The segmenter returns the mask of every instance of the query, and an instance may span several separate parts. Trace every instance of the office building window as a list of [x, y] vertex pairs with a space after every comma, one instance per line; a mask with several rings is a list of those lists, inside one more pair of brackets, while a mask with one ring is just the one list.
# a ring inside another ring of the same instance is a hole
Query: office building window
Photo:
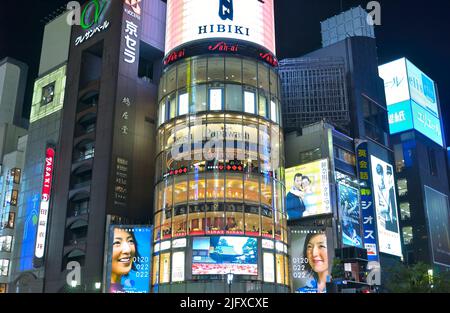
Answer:
[[408, 202], [402, 202], [401, 204], [400, 202], [401, 219], [404, 220], [409, 220], [411, 217], [410, 207], [410, 203]]
[[45, 106], [53, 102], [54, 97], [55, 93], [55, 82], [51, 82], [53, 83], [49, 84], [42, 88], [42, 95], [41, 102], [41, 106]]
[[223, 106], [223, 89], [221, 88], [211, 88], [209, 91], [209, 106], [210, 110], [214, 111], [218, 111], [222, 110]]
[[408, 195], [408, 191], [407, 180], [405, 179], [398, 179], [397, 183], [398, 185], [399, 197], [407, 196]]
[[404, 227], [402, 230], [403, 234], [403, 239], [404, 245], [409, 245], [413, 243], [413, 228], [409, 226], [408, 227]]

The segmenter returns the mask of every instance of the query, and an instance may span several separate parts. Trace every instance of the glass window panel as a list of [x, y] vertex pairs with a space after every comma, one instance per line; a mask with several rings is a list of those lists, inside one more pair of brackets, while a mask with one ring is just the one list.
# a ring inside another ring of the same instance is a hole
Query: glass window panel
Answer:
[[178, 65], [178, 89], [186, 87], [188, 78], [187, 75], [187, 70], [189, 62], [183, 62]]
[[276, 271], [277, 283], [282, 284], [286, 283], [285, 282], [285, 269], [284, 256], [280, 254], [276, 254]]
[[212, 174], [210, 172], [207, 176], [206, 196], [206, 200], [209, 201], [224, 201], [225, 186], [224, 177], [225, 179], [224, 174], [216, 173]]
[[271, 70], [270, 73], [270, 91], [273, 96], [278, 97], [278, 74], [273, 70]]
[[266, 176], [264, 176], [261, 180], [261, 203], [268, 206], [272, 206], [273, 193], [272, 190], [272, 180], [270, 177]]
[[155, 242], [160, 240], [161, 238], [161, 220], [162, 214], [163, 213], [160, 212], [156, 213], [154, 219], [155, 217], [154, 224], [155, 224], [154, 229], [154, 240]]
[[153, 261], [152, 278], [152, 285], [155, 285], [159, 283], [159, 255], [155, 255], [154, 257], [153, 255]]
[[259, 196], [260, 192], [259, 179], [257, 176], [249, 175], [245, 175], [244, 186], [244, 199], [246, 203], [251, 203], [258, 204], [259, 206], [260, 200]]
[[174, 208], [173, 227], [173, 237], [183, 237], [187, 235], [187, 205], [179, 205]]
[[229, 202], [243, 202], [243, 178], [241, 174], [227, 174], [226, 179], [226, 201]]
[[207, 74], [206, 76], [207, 68], [207, 60], [205, 59], [193, 59], [192, 62], [192, 69], [193, 67], [192, 74], [192, 83], [195, 84], [205, 83], [206, 82]]
[[189, 176], [189, 190], [188, 188], [189, 201], [190, 203], [195, 202], [203, 202], [205, 201], [205, 197], [206, 185], [204, 177], [199, 175], [200, 174], [194, 174]]
[[207, 111], [207, 104], [206, 85], [196, 85], [198, 86], [193, 86], [191, 90], [191, 98], [192, 96], [190, 112], [193, 113]]
[[184, 115], [189, 113], [189, 94], [187, 93], [180, 93], [179, 96], [179, 102], [178, 115]]
[[226, 109], [230, 111], [237, 111], [242, 112], [242, 86], [240, 85], [227, 84], [226, 87]]
[[242, 63], [240, 59], [234, 58], [227, 58], [225, 61], [225, 71], [226, 69], [225, 76], [225, 80], [227, 81], [241, 83], [242, 81]]
[[170, 239], [172, 234], [172, 208], [167, 208], [162, 211], [161, 231], [162, 235], [162, 239]]
[[225, 70], [224, 63], [224, 58], [222, 57], [212, 57], [208, 59], [208, 81], [224, 81], [224, 74]]
[[229, 205], [227, 206], [226, 217], [226, 223], [225, 228], [226, 234], [235, 234], [237, 235], [244, 234], [244, 220], [243, 205], [241, 204], [232, 204], [234, 205]]
[[225, 221], [224, 204], [216, 202], [217, 203], [210, 203], [206, 205], [206, 234], [223, 234], [225, 227]]
[[204, 202], [199, 204], [193, 204], [189, 205], [188, 222], [188, 231], [190, 235], [204, 235], [205, 233], [206, 220], [205, 219], [205, 206]]
[[245, 233], [246, 235], [255, 236], [259, 236], [260, 234], [260, 223], [259, 206], [253, 205], [245, 205]]
[[273, 100], [271, 100], [271, 117], [270, 117], [273, 122], [277, 123], [278, 121], [278, 108], [277, 103]]
[[249, 85], [252, 86], [257, 87], [257, 67], [256, 62], [247, 60], [243, 60], [243, 84]]
[[174, 205], [183, 204], [187, 203], [188, 187], [187, 178], [186, 174], [182, 176], [176, 177], [174, 178], [175, 182], [174, 195]]
[[270, 207], [261, 206], [262, 226], [262, 231], [261, 236], [269, 238], [273, 238], [273, 213]]
[[166, 92], [169, 93], [170, 93], [176, 90], [176, 67], [174, 66], [168, 70], [166, 78]]
[[262, 89], [266, 91], [269, 91], [269, 69], [264, 64], [258, 63], [258, 88]]
[[266, 118], [269, 118], [269, 111], [267, 107], [268, 106], [267, 102], [268, 104], [267, 98], [264, 92], [260, 90], [259, 93], [259, 103], [258, 101], [259, 109], [259, 115]]

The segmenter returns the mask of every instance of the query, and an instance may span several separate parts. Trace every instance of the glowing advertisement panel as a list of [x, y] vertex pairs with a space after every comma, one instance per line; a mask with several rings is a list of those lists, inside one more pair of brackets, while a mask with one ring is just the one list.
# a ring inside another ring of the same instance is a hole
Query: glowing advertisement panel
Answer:
[[362, 247], [361, 217], [360, 203], [359, 198], [359, 190], [355, 188], [342, 184], [338, 184], [339, 213], [341, 222], [342, 236], [342, 244], [349, 246]]
[[431, 113], [422, 107], [417, 104], [413, 101], [411, 101], [411, 105], [413, 120], [414, 128], [421, 133], [441, 146], [443, 146], [443, 136], [441, 127], [440, 120]]
[[434, 81], [425, 74], [420, 70], [413, 64], [407, 59], [406, 62], [411, 99], [421, 106], [429, 111], [437, 117], [439, 117], [438, 107], [437, 102], [437, 98]]
[[152, 253], [151, 249], [152, 237], [152, 227], [142, 226], [125, 226], [111, 225], [110, 230], [108, 253], [107, 282], [107, 293], [149, 293]]
[[410, 99], [406, 101], [390, 105], [388, 111], [388, 117], [390, 132], [390, 134], [394, 134], [413, 129], [414, 128], [412, 112], [410, 103]]
[[305, 217], [331, 213], [329, 175], [328, 159], [324, 159], [318, 161], [286, 169], [285, 171], [286, 189], [288, 192], [286, 196], [286, 207], [289, 220], [295, 220]]
[[373, 188], [376, 213], [377, 224], [380, 252], [402, 257], [401, 240], [400, 242], [399, 226], [394, 178], [394, 169], [391, 165], [371, 155], [371, 164]]
[[410, 95], [409, 91], [408, 78], [406, 66], [406, 60], [407, 59], [404, 58], [379, 66], [379, 75], [384, 81], [385, 87], [386, 101], [388, 106], [409, 100], [410, 100]]
[[295, 293], [326, 293], [326, 283], [331, 281], [332, 266], [334, 257], [333, 250], [333, 245], [331, 241], [331, 232], [323, 228], [307, 227], [296, 227], [291, 229], [290, 233], [291, 241], [291, 269], [293, 280], [293, 289]]
[[49, 213], [51, 193], [52, 184], [53, 176], [53, 171], [55, 159], [55, 149], [50, 147], [46, 149], [46, 155], [45, 159], [43, 180], [42, 187], [41, 199], [39, 211], [38, 225], [37, 230], [37, 236], [35, 250], [35, 256], [37, 259], [41, 259], [44, 257], [46, 238], [48, 217]]
[[207, 39], [216, 39], [220, 38], [237, 40], [249, 42], [265, 48], [275, 55], [274, 0], [268, 0], [262, 1], [256, 0], [167, 0], [166, 43], [165, 51], [167, 55], [173, 50], [185, 44]]
[[227, 274], [232, 273], [238, 275], [258, 275], [258, 248], [257, 239], [248, 237], [215, 236], [213, 237], [198, 237], [193, 239], [193, 250], [192, 275], [208, 275]]
[[425, 200], [428, 224], [428, 228], [430, 237], [433, 259], [433, 263], [445, 266], [450, 267], [450, 233], [449, 226], [450, 222], [449, 213], [449, 201], [447, 196], [425, 185]]

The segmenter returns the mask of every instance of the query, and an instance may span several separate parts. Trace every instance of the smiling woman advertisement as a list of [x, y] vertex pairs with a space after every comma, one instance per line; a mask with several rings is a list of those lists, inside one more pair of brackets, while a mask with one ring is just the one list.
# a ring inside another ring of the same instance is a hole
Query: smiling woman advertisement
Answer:
[[109, 249], [109, 263], [108, 293], [145, 293], [149, 291], [150, 267], [150, 246], [152, 233], [151, 228], [145, 227], [137, 227], [111, 226], [111, 237]]
[[326, 283], [330, 281], [331, 273], [332, 256], [328, 251], [328, 242], [326, 232], [322, 230], [312, 229], [293, 229], [291, 232], [292, 243], [293, 271], [292, 269], [293, 277], [294, 289], [296, 293], [326, 293]]

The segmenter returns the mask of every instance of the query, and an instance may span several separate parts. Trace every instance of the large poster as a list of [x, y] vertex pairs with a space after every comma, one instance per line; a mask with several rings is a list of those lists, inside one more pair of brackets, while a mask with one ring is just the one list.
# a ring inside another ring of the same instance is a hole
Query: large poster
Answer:
[[371, 155], [371, 164], [373, 188], [377, 221], [378, 232], [380, 251], [381, 252], [397, 256], [402, 256], [401, 241], [400, 242], [399, 226], [396, 197], [393, 166]]
[[431, 242], [433, 261], [434, 263], [450, 267], [450, 235], [449, 226], [450, 222], [449, 215], [449, 207], [448, 196], [445, 195], [425, 185], [425, 193], [426, 209], [428, 220], [428, 225]]
[[293, 289], [295, 293], [326, 293], [326, 283], [331, 281], [331, 277], [333, 258], [333, 246], [325, 229], [321, 229], [312, 227], [299, 227], [291, 229], [291, 260], [293, 283]]
[[274, 5], [273, 0], [267, 0], [263, 1], [255, 0], [168, 0], [167, 4], [166, 39], [166, 45], [165, 49], [166, 55], [183, 44], [206, 39], [215, 39], [222, 38], [246, 41], [254, 43], [267, 49], [274, 54], [275, 48]]
[[107, 293], [148, 293], [150, 285], [151, 259], [152, 227], [124, 226], [114, 225], [110, 227], [110, 235], [108, 255]]
[[294, 220], [309, 216], [331, 213], [330, 196], [328, 159], [324, 159], [318, 161], [286, 169], [285, 173], [286, 187], [287, 192], [286, 199], [286, 207], [289, 220]]
[[338, 184], [339, 214], [341, 222], [342, 236], [342, 243], [349, 246], [362, 247], [361, 217], [361, 214], [359, 200], [359, 190], [355, 188], [342, 184]]

